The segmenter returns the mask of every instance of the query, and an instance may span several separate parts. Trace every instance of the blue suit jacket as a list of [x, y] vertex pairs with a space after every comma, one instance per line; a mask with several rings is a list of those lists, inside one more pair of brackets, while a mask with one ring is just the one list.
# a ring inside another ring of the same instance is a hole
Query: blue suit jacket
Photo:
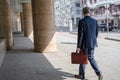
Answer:
[[82, 20], [79, 21], [78, 30], [78, 37], [77, 48], [81, 48], [83, 50], [94, 49], [97, 44], [98, 29], [98, 25], [97, 21], [89, 16], [84, 17]]

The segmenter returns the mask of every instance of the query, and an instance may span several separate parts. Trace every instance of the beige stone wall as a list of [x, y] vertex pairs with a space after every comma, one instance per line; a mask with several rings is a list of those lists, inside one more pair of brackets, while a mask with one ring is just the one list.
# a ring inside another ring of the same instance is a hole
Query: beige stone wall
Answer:
[[12, 30], [11, 17], [10, 5], [8, 0], [2, 0], [2, 4], [1, 5], [3, 9], [2, 8], [2, 13], [1, 17], [2, 21], [3, 31], [4, 35], [3, 33], [5, 40], [6, 38], [6, 43], [7, 49], [11, 49], [13, 45], [13, 37]]
[[3, 24], [2, 19], [2, 13], [3, 15], [2, 11], [3, 7], [2, 6], [2, 2], [3, 4], [2, 0], [0, 0], [0, 38], [4, 37], [3, 36], [3, 26], [2, 22]]
[[5, 40], [4, 39], [0, 39], [0, 68], [2, 64], [6, 53]]
[[0, 0], [0, 2], [0, 68], [2, 64], [5, 56], [6, 50], [5, 39], [2, 39], [1, 38], [5, 37], [4, 36], [3, 32], [4, 34], [3, 29], [3, 0]]
[[44, 52], [52, 52], [56, 51], [56, 33], [55, 29], [56, 31], [55, 26], [54, 7], [54, 0], [32, 0], [33, 16], [34, 32], [34, 39], [35, 51], [43, 53]]

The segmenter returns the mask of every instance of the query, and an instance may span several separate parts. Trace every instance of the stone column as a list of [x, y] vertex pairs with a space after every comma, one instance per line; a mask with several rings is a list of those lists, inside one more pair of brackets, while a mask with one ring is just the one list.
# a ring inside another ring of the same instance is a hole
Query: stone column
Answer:
[[2, 0], [2, 3], [0, 5], [2, 5], [3, 10], [2, 8], [2, 21], [3, 31], [4, 35], [3, 33], [5, 40], [6, 38], [6, 45], [7, 49], [12, 49], [13, 45], [13, 36], [12, 31], [11, 18], [11, 14], [10, 5], [8, 1], [9, 0]]
[[24, 32], [24, 21], [23, 16], [23, 12], [20, 12], [20, 16], [21, 22], [21, 31]]
[[32, 17], [32, 12], [31, 3], [23, 3], [23, 15], [24, 25], [24, 29], [25, 37], [29, 37], [31, 34], [33, 30], [33, 26]]
[[33, 17], [34, 33], [34, 43], [35, 51], [38, 52], [42, 52], [40, 53], [47, 52], [52, 52], [56, 51], [56, 35], [55, 22], [54, 15], [55, 17], [54, 12], [54, 0], [32, 0]]
[[3, 27], [4, 29], [3, 24], [3, 0], [0, 0], [0, 39], [3, 38], [4, 38], [4, 32], [2, 31], [4, 31]]
[[2, 14], [3, 5], [1, 4], [4, 3], [0, 0], [0, 39], [3, 38], [3, 30], [2, 19], [3, 15]]

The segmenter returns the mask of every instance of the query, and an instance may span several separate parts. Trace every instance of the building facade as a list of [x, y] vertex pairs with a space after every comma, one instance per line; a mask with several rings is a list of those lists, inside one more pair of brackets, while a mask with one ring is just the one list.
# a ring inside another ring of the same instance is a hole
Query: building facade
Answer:
[[74, 27], [78, 25], [79, 18], [80, 20], [83, 16], [82, 15], [82, 8], [86, 6], [90, 7], [91, 9], [91, 14], [93, 18], [97, 19], [99, 24], [101, 24], [103, 22], [107, 22], [107, 18], [108, 19], [108, 23], [112, 23], [113, 27], [116, 26], [119, 28], [120, 28], [120, 0], [56, 0], [55, 3], [56, 22], [56, 26], [69, 27], [69, 21], [72, 20], [72, 26]]
[[113, 28], [115, 27], [120, 28], [120, 0], [87, 0], [86, 2], [86, 6], [90, 7], [91, 9], [91, 13], [92, 17], [96, 18], [98, 21], [100, 25], [103, 21], [104, 22], [108, 24], [111, 23]]
[[73, 27], [79, 26], [78, 25], [78, 21], [83, 17], [82, 14], [82, 1], [80, 0], [74, 0], [70, 3], [72, 4], [71, 9], [71, 14], [72, 12], [71, 19], [72, 17]]
[[78, 24], [78, 21], [81, 17], [82, 19], [81, 10], [82, 5], [81, 4], [81, 0], [56, 0], [55, 3], [55, 10], [56, 22], [56, 26], [69, 27], [69, 24], [72, 19], [72, 25], [75, 26]]
[[72, 0], [55, 0], [55, 15], [56, 19], [55, 17], [56, 25], [57, 26], [68, 26], [68, 21], [71, 15], [70, 12], [70, 1]]

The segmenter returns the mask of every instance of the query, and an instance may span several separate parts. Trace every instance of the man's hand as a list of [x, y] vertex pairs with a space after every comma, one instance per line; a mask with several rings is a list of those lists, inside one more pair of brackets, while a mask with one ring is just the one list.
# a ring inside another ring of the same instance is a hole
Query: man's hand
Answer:
[[79, 48], [77, 48], [76, 51], [78, 53], [82, 50]]

